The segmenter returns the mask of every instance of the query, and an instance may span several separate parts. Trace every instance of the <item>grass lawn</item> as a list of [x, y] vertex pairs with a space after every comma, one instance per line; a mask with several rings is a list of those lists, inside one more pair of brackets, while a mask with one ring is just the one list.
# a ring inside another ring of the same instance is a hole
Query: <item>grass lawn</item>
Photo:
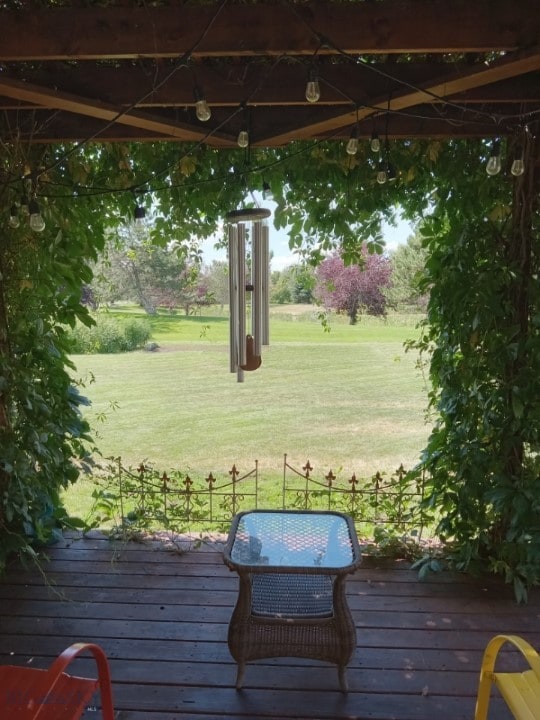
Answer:
[[[388, 322], [370, 318], [352, 327], [341, 318], [331, 319], [331, 332], [324, 332], [314, 312], [296, 305], [288, 314], [283, 307], [273, 310], [270, 347], [264, 348], [262, 368], [246, 375], [243, 385], [228, 371], [228, 319], [219, 316], [191, 317], [164, 314], [152, 319], [153, 337], [161, 346], [157, 352], [140, 351], [121, 355], [75, 356], [74, 361], [81, 378], [92, 374], [96, 380], [83, 390], [92, 402], [87, 416], [98, 433], [98, 444], [104, 456], [121, 456], [127, 466], [148, 460], [161, 469], [180, 468], [198, 476], [227, 472], [234, 462], [241, 471], [249, 470], [258, 459], [262, 481], [279, 477], [284, 452], [294, 466], [302, 466], [308, 458], [320, 476], [330, 469], [366, 477], [378, 470], [394, 470], [401, 463], [410, 468], [417, 460], [430, 430], [425, 421], [426, 389], [414, 354], [404, 352], [403, 341], [417, 334], [413, 322], [393, 318]], [[69, 509], [80, 514], [90, 490], [84, 482], [69, 490], [65, 499]]]

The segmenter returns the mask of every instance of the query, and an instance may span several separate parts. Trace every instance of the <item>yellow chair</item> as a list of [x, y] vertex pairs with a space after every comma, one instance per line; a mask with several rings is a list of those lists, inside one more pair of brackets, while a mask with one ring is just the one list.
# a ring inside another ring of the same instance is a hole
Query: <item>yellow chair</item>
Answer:
[[[486, 648], [482, 662], [475, 715], [475, 720], [487, 720], [492, 683], [497, 687], [512, 713], [517, 720], [540, 720], [540, 657], [533, 647], [523, 639], [514, 635], [498, 635], [491, 639]], [[524, 658], [529, 663], [529, 668], [521, 672], [495, 672], [495, 664], [499, 651], [507, 642], [519, 650]]]

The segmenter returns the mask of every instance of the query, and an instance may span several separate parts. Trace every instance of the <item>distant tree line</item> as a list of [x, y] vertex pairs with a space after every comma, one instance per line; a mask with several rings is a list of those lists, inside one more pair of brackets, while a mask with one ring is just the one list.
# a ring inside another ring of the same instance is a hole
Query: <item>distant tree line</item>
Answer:
[[[361, 264], [347, 264], [338, 252], [331, 253], [316, 267], [306, 264], [295, 264], [270, 274], [270, 302], [276, 304], [317, 304], [348, 316], [353, 325], [362, 314], [383, 315], [390, 309], [425, 312], [428, 296], [418, 288], [418, 281], [422, 276], [426, 255], [419, 236], [411, 236], [405, 244], [400, 245], [390, 254], [369, 253], [364, 247]], [[205, 266], [200, 260], [190, 261], [173, 247], [158, 246], [127, 232], [111, 239], [95, 264], [92, 284], [84, 289], [83, 302], [93, 308], [121, 301], [135, 302], [151, 315], [160, 307], [172, 309], [182, 308], [187, 315], [206, 304], [218, 304], [224, 307], [229, 303], [228, 262], [216, 260]]]

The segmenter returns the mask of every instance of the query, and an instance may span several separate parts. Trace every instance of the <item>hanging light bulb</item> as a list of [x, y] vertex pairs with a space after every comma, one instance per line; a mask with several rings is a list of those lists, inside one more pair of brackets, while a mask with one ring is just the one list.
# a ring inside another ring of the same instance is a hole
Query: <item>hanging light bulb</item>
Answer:
[[134, 224], [138, 226], [144, 225], [145, 223], [144, 221], [146, 217], [146, 211], [144, 207], [137, 204], [134, 211]]
[[134, 233], [138, 240], [142, 241], [145, 237], [146, 233], [146, 211], [144, 207], [136, 204], [134, 211], [133, 229]]
[[42, 232], [45, 228], [45, 222], [41, 214], [39, 205], [35, 199], [30, 201], [29, 206], [29, 222], [31, 229], [37, 232]]
[[379, 163], [378, 170], [376, 178], [377, 183], [382, 185], [386, 183], [387, 179], [387, 173], [385, 165], [382, 160]]
[[380, 140], [377, 133], [373, 130], [371, 137], [370, 144], [370, 148], [372, 152], [377, 153], [380, 151]]
[[262, 188], [262, 194], [263, 200], [272, 200], [273, 198], [273, 194], [270, 187], [269, 183], [267, 181], [263, 181]]
[[237, 143], [240, 148], [245, 148], [249, 146], [249, 134], [247, 129], [243, 127], [240, 131], [237, 138]]
[[517, 177], [523, 175], [525, 167], [524, 165], [523, 148], [518, 146], [516, 149], [513, 162], [511, 168], [511, 174]]
[[501, 170], [500, 142], [501, 141], [495, 140], [492, 145], [491, 152], [490, 156], [486, 165], [486, 170], [487, 174], [493, 176], [498, 174]]
[[358, 150], [358, 129], [356, 125], [351, 130], [350, 137], [347, 144], [346, 149], [347, 154], [352, 156], [356, 154]]
[[18, 212], [18, 208], [17, 205], [13, 204], [10, 209], [10, 217], [8, 223], [10, 228], [14, 229], [18, 228], [20, 224], [20, 220]]
[[311, 66], [309, 71], [305, 94], [306, 100], [311, 103], [316, 103], [320, 98], [320, 88], [318, 76], [315, 67]]
[[209, 120], [211, 116], [211, 111], [208, 105], [206, 100], [199, 89], [200, 88], [195, 88], [194, 92], [196, 116], [201, 122], [205, 122]]

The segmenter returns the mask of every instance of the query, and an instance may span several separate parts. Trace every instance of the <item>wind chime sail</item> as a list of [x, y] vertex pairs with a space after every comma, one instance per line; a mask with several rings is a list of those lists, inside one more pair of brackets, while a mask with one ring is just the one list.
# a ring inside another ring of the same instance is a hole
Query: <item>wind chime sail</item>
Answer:
[[[228, 230], [229, 287], [230, 323], [230, 371], [237, 374], [237, 382], [244, 382], [244, 371], [252, 371], [260, 367], [262, 360], [262, 345], [269, 345], [269, 229], [265, 221], [270, 215], [270, 210], [262, 208], [235, 210], [227, 214]], [[251, 329], [248, 333], [247, 301], [250, 297]]]

